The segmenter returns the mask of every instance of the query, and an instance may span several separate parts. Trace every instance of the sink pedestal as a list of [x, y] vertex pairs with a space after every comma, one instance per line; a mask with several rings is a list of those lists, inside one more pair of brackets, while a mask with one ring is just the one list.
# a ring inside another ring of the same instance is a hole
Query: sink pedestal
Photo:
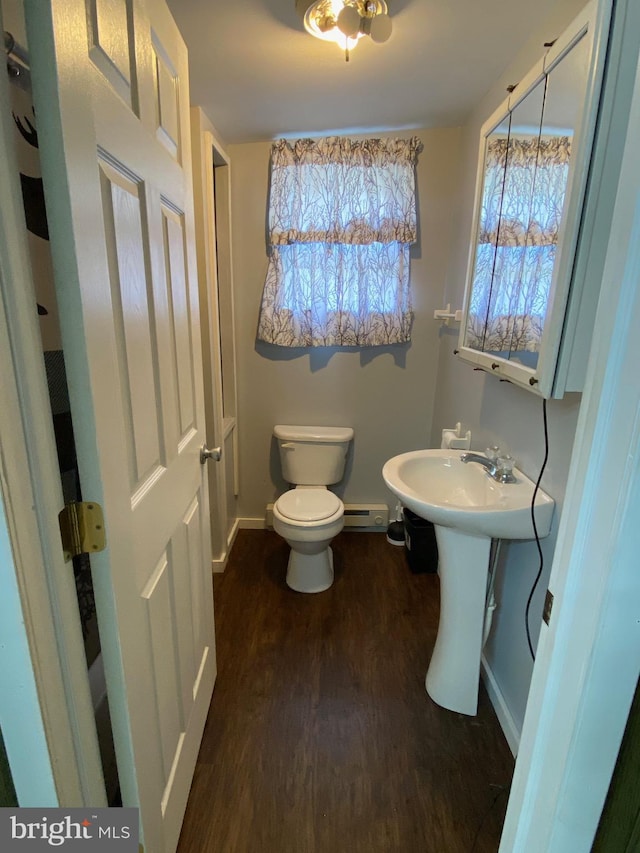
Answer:
[[446, 449], [427, 449], [400, 454], [387, 461], [382, 472], [385, 483], [407, 508], [435, 525], [440, 561], [441, 601], [438, 635], [426, 679], [427, 692], [439, 704], [446, 708], [470, 715], [476, 715], [480, 665], [483, 642], [491, 539], [524, 540], [535, 538], [530, 509], [533, 498], [538, 536], [543, 537], [550, 533], [554, 501], [519, 470], [513, 469], [514, 482], [505, 483], [488, 476], [483, 457], [475, 455], [476, 461], [463, 460], [458, 452]]
[[440, 596], [440, 617], [436, 642], [426, 677], [426, 689], [431, 698], [441, 706], [460, 713], [475, 715], [477, 711], [480, 666], [483, 643], [488, 571], [492, 538], [435, 524], [439, 556]]

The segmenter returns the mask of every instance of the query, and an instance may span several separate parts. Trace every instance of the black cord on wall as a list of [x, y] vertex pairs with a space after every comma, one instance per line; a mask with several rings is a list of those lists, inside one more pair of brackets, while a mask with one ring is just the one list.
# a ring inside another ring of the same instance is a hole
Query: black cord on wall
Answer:
[[549, 444], [546, 399], [543, 399], [543, 410], [544, 440], [545, 450], [543, 462], [534, 489], [531, 502], [531, 514], [535, 539], [539, 556], [539, 568], [528, 598], [525, 611], [525, 622], [526, 632], [529, 650], [532, 658], [535, 662], [535, 654], [532, 642], [529, 621], [530, 606], [544, 567], [544, 558], [538, 533], [535, 515], [535, 501], [545, 469], [547, 464], [549, 452]]

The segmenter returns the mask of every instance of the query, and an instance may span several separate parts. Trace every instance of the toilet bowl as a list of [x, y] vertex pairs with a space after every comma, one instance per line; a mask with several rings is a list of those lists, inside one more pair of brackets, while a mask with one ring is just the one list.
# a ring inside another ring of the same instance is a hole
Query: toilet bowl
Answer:
[[337, 496], [323, 487], [303, 487], [299, 486], [282, 495], [276, 502], [273, 509], [273, 529], [286, 540], [291, 549], [287, 568], [286, 583], [292, 589], [299, 592], [313, 593], [324, 591], [332, 585], [334, 578], [333, 555], [330, 543], [344, 527], [344, 505]]
[[328, 589], [334, 581], [333, 556], [330, 543], [344, 527], [344, 505], [338, 496], [326, 487], [342, 479], [348, 446], [353, 434], [352, 428], [286, 426], [278, 425], [273, 430], [278, 441], [283, 472], [288, 482], [296, 486], [277, 498], [273, 508], [273, 526], [275, 531], [285, 539], [291, 549], [287, 568], [286, 581], [289, 587], [297, 592], [314, 593]]

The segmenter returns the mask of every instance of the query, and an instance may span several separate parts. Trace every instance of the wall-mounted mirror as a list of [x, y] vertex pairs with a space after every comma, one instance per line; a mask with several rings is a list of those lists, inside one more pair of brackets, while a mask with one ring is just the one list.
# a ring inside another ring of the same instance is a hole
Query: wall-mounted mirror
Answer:
[[557, 41], [482, 128], [475, 212], [464, 312], [458, 351], [462, 358], [547, 397], [551, 395], [575, 253], [596, 120], [604, 51], [595, 50], [596, 44], [604, 43], [602, 15], [596, 27], [597, 5], [592, 2]]

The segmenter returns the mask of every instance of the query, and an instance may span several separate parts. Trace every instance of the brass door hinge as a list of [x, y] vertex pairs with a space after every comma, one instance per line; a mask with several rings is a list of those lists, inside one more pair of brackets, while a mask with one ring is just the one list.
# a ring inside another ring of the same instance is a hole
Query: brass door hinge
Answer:
[[106, 536], [104, 526], [103, 512], [101, 506], [95, 502], [70, 502], [59, 514], [59, 523], [65, 561], [67, 562], [74, 557], [84, 553], [94, 553], [106, 549]]
[[553, 606], [554, 597], [550, 590], [547, 588], [545, 599], [542, 616], [545, 623], [549, 625], [552, 610]]

